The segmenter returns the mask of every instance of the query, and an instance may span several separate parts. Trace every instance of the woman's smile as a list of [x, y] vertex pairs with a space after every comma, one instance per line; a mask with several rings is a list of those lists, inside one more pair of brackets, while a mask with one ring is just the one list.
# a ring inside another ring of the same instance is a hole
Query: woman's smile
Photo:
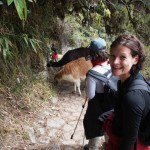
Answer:
[[119, 45], [111, 49], [110, 58], [111, 59], [109, 59], [112, 70], [113, 75], [118, 76], [119, 76], [122, 81], [126, 80], [130, 75], [130, 71], [133, 65], [135, 65], [137, 63], [137, 59], [133, 57], [132, 58], [131, 52], [132, 51], [128, 48], [122, 45]]

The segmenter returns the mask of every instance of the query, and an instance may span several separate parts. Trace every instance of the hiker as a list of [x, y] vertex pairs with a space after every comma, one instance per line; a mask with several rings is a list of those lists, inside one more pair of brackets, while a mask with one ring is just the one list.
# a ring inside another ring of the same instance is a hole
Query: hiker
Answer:
[[49, 47], [48, 45], [47, 59], [47, 63], [51, 63], [59, 61], [58, 60], [58, 51], [55, 47], [53, 43], [52, 46], [53, 47]]
[[53, 51], [50, 55], [51, 59], [51, 62], [57, 62], [58, 60], [58, 54], [56, 50], [54, 53]]
[[110, 55], [109, 60], [113, 75], [117, 76], [119, 77], [118, 86], [118, 96], [115, 102], [114, 113], [107, 117], [107, 118], [103, 125], [103, 128], [106, 132], [109, 138], [106, 146], [106, 150], [150, 150], [150, 146], [143, 144], [139, 138], [139, 134], [143, 132], [141, 129], [143, 129], [143, 121], [147, 115], [150, 110], [150, 97], [148, 92], [143, 89], [137, 89], [129, 91], [130, 86], [136, 79], [145, 80], [143, 76], [139, 72], [143, 67], [146, 58], [144, 45], [141, 42], [136, 36], [132, 35], [121, 35], [113, 41], [110, 47]]
[[58, 51], [55, 47], [53, 43], [51, 47], [49, 46], [51, 45], [48, 45], [47, 58], [47, 63], [57, 62], [58, 60]]
[[[84, 118], [83, 122], [86, 139], [90, 140], [89, 141], [88, 144], [84, 146], [84, 150], [98, 150], [99, 145], [100, 141], [100, 136], [103, 136], [104, 134], [103, 130], [102, 130], [100, 125], [98, 122], [98, 118], [103, 111], [104, 111], [102, 107], [101, 109], [101, 105], [104, 101], [104, 83], [99, 81], [100, 80], [96, 79], [89, 75], [87, 75], [86, 80], [87, 84], [86, 95], [88, 99], [88, 106]], [[89, 47], [90, 49], [90, 55], [92, 63], [94, 67], [90, 70], [93, 70], [100, 74], [107, 74], [107, 76], [110, 76], [111, 72], [110, 71], [110, 66], [108, 60], [108, 55], [106, 51], [106, 44], [105, 40], [101, 38], [97, 38], [97, 39], [92, 40]]]
[[52, 51], [58, 53], [58, 51], [53, 42], [51, 49]]

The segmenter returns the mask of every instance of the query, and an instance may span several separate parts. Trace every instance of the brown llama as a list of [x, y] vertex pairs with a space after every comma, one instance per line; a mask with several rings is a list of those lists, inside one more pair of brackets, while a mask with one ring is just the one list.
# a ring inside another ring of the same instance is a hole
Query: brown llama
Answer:
[[80, 84], [81, 86], [81, 80], [85, 80], [86, 76], [86, 74], [92, 67], [93, 66], [90, 60], [86, 61], [84, 57], [82, 57], [70, 62], [63, 66], [63, 68], [59, 71], [57, 72], [54, 78], [56, 81], [65, 80], [71, 82], [75, 83], [74, 84], [74, 90], [76, 93], [76, 86], [78, 89], [79, 95], [81, 95]]

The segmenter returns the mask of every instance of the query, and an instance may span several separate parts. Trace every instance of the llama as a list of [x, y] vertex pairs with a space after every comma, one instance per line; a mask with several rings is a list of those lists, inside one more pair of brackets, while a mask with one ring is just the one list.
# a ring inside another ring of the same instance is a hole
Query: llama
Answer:
[[90, 49], [85, 47], [81, 47], [79, 48], [67, 51], [62, 58], [62, 59], [57, 62], [51, 62], [51, 61], [47, 63], [47, 67], [61, 67], [73, 60], [83, 57], [87, 57], [89, 55]]
[[78, 90], [80, 96], [81, 94], [80, 86], [81, 84], [81, 80], [85, 80], [86, 76], [86, 74], [92, 67], [93, 66], [90, 60], [86, 61], [84, 57], [82, 57], [70, 62], [63, 66], [63, 68], [59, 71], [58, 72], [55, 76], [55, 78], [54, 76], [55, 81], [65, 80], [71, 82], [75, 83], [74, 84], [74, 90], [76, 94], [76, 87]]

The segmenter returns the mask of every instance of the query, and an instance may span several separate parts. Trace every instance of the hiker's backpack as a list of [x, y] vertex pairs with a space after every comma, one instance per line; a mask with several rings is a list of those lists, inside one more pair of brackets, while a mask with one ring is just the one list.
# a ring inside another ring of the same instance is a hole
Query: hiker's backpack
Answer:
[[[144, 145], [149, 145], [150, 147], [150, 112], [149, 110], [148, 114], [144, 114], [145, 118], [142, 119], [144, 120], [142, 120], [138, 135], [139, 138]], [[148, 81], [143, 77], [144, 79], [145, 80], [135, 79], [131, 85], [130, 86], [130, 87], [128, 91], [130, 91], [138, 89], [144, 90], [148, 92], [149, 92], [149, 96], [150, 94], [150, 82]]]
[[[114, 105], [115, 96], [116, 96], [117, 87], [118, 77], [112, 76], [111, 72], [111, 70], [108, 70], [105, 74], [101, 74], [96, 71], [92, 70], [89, 70], [87, 74], [88, 75], [89, 75], [99, 80], [104, 83], [104, 102], [100, 104], [104, 106], [101, 106], [104, 108], [103, 111], [107, 111], [113, 109]], [[109, 75], [110, 73], [111, 75]], [[100, 101], [102, 101], [101, 99]]]

